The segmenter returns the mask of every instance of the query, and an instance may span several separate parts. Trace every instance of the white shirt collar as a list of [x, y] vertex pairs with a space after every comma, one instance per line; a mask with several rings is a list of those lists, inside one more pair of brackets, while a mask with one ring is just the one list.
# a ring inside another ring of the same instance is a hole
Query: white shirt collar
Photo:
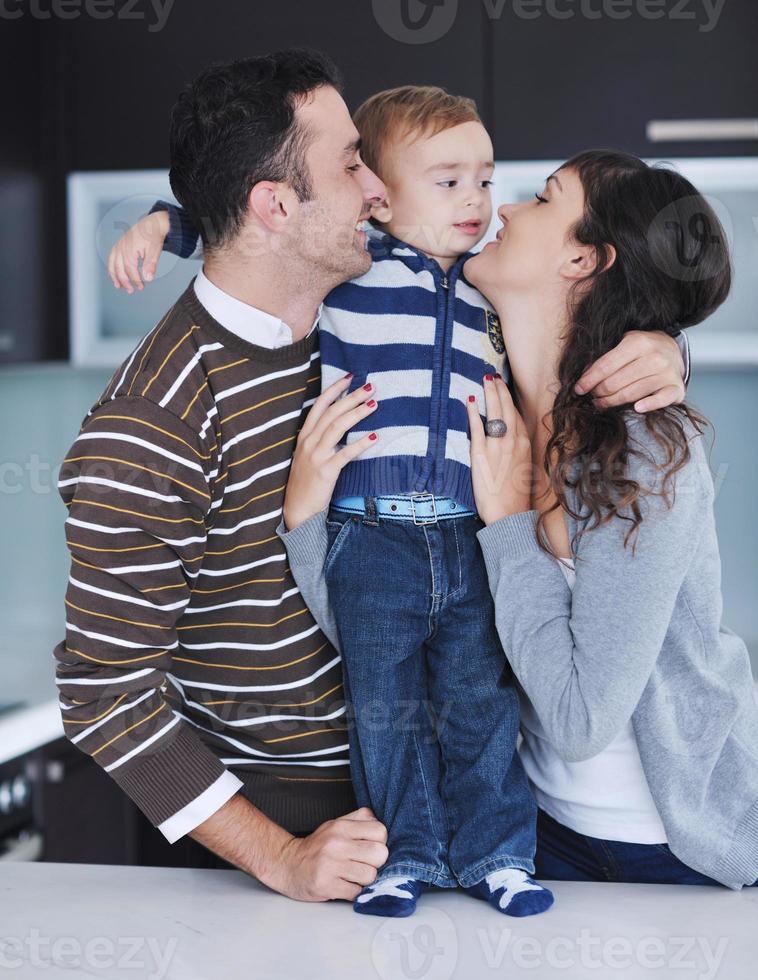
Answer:
[[[292, 331], [286, 324], [276, 317], [235, 298], [222, 290], [208, 279], [201, 268], [197, 275], [194, 284], [194, 290], [197, 298], [214, 319], [229, 331], [250, 343], [271, 349], [287, 346], [293, 343]], [[306, 336], [310, 336], [317, 324], [321, 313], [321, 307], [319, 307], [316, 320]]]

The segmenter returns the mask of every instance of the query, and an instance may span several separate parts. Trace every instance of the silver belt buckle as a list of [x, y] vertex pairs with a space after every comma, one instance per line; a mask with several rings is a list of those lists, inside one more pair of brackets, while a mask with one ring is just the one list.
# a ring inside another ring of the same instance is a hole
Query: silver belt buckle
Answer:
[[[436, 501], [434, 495], [428, 492], [419, 492], [411, 495], [410, 498], [411, 502], [414, 525], [419, 526], [436, 523], [438, 519], [436, 508]], [[415, 508], [416, 498], [431, 498], [433, 514], [432, 518], [418, 520]]]

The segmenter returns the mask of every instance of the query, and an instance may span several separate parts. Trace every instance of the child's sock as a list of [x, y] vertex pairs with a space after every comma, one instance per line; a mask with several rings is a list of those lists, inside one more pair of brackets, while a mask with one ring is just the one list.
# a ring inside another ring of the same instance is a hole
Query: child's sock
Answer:
[[429, 887], [423, 882], [402, 876], [391, 876], [376, 884], [365, 887], [356, 899], [353, 905], [354, 911], [362, 914], [366, 914], [395, 917], [403, 917], [411, 915], [415, 910], [418, 896]]
[[469, 893], [489, 903], [497, 910], [511, 916], [526, 916], [540, 913], [547, 910], [554, 903], [554, 897], [551, 891], [539, 884], [524, 870], [517, 868], [509, 868], [490, 873], [480, 883], [465, 889]]

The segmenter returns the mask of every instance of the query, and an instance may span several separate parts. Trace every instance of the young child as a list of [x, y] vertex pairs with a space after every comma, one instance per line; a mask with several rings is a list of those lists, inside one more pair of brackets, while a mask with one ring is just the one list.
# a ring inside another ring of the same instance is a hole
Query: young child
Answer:
[[[387, 827], [389, 858], [372, 884], [354, 902], [356, 912], [394, 916], [411, 915], [419, 895], [430, 886], [463, 888], [507, 915], [522, 916], [542, 912], [554, 903], [551, 892], [533, 880], [537, 808], [516, 749], [519, 722], [517, 692], [495, 628], [493, 604], [476, 532], [484, 525], [476, 514], [471, 481], [466, 399], [473, 390], [483, 406], [483, 375], [506, 374], [505, 350], [497, 317], [486, 299], [465, 280], [463, 265], [490, 225], [493, 148], [472, 101], [433, 87], [406, 86], [373, 95], [355, 113], [363, 160], [385, 181], [388, 199], [374, 210], [368, 244], [374, 263], [364, 276], [335, 288], [326, 299], [319, 324], [323, 389], [350, 371], [352, 391], [360, 385], [376, 392], [379, 407], [347, 436], [348, 443], [373, 430], [378, 436], [372, 447], [342, 470], [329, 511], [330, 548], [324, 569], [342, 653], [346, 698], [355, 718], [349, 732], [352, 777], [358, 804], [370, 806]], [[169, 209], [172, 229], [163, 247], [186, 257], [194, 252], [198, 235], [181, 210], [159, 201], [152, 210]]]

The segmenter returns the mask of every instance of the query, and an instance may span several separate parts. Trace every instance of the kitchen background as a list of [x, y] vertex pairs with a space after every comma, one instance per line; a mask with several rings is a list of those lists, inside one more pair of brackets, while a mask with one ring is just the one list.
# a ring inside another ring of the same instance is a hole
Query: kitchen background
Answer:
[[[121, 359], [198, 267], [164, 257], [156, 284], [133, 298], [113, 291], [103, 269], [110, 243], [158, 197], [167, 195], [167, 125], [170, 108], [183, 85], [207, 63], [303, 44], [327, 50], [343, 68], [350, 107], [380, 88], [405, 83], [436, 83], [474, 98], [493, 137], [498, 164], [496, 199], [533, 194], [556, 162], [590, 146], [617, 146], [650, 159], [671, 159], [715, 200], [733, 238], [736, 271], [734, 296], [709, 324], [692, 332], [693, 368], [689, 400], [714, 422], [716, 436], [711, 458], [718, 491], [716, 508], [723, 563], [724, 622], [746, 638], [758, 677], [758, 523], [754, 519], [754, 489], [758, 484], [758, 93], [758, 5], [751, 0], [544, 0], [327, 0], [132, 2], [121, 0], [19, 0], [0, 11], [0, 78], [5, 94], [0, 160], [0, 556], [0, 702], [0, 797], [0, 852], [51, 860], [170, 863], [170, 852], [97, 766], [61, 738], [51, 650], [63, 636], [63, 597], [68, 568], [63, 529], [64, 511], [55, 488], [57, 469], [83, 417]], [[85, 795], [99, 806], [75, 806]]]

